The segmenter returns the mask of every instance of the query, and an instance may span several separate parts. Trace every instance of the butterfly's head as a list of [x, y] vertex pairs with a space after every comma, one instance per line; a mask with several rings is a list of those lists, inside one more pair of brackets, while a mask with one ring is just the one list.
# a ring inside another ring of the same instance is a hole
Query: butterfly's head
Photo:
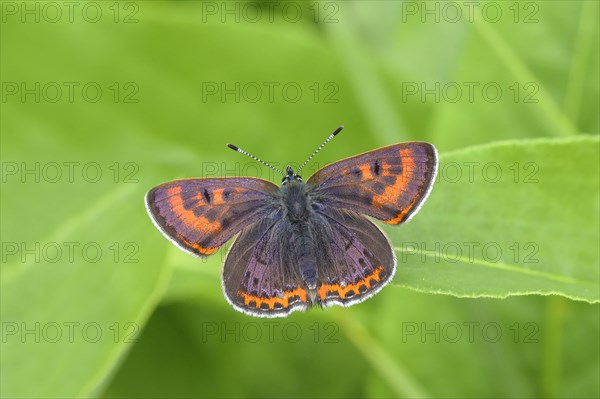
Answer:
[[283, 178], [282, 180], [282, 184], [285, 185], [290, 182], [294, 181], [298, 181], [302, 182], [302, 179], [300, 175], [294, 173], [293, 169], [289, 164], [286, 168], [286, 173]]

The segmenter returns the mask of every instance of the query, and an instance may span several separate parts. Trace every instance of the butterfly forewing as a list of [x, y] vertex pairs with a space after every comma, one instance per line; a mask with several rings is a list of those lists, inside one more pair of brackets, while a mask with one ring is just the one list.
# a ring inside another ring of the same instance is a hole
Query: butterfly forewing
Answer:
[[228, 240], [236, 234], [244, 227], [264, 214], [271, 202], [272, 194], [279, 189], [271, 182], [250, 178], [223, 178], [219, 179], [184, 179], [163, 184], [152, 189], [146, 194], [146, 203], [148, 211], [157, 227], [172, 241], [183, 250], [192, 254], [205, 256], [213, 253]]
[[385, 147], [336, 162], [321, 169], [308, 179], [307, 184], [313, 186], [316, 194], [322, 196], [330, 206], [351, 210], [377, 218], [389, 224], [398, 224], [407, 220], [415, 214], [428, 195], [436, 175], [438, 162], [435, 147], [429, 143], [417, 142], [408, 142]]

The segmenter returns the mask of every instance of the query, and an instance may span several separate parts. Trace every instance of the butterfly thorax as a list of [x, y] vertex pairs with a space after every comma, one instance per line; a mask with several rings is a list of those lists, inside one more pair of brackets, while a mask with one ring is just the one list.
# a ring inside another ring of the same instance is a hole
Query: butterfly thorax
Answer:
[[301, 181], [297, 180], [293, 180], [285, 184], [280, 188], [281, 198], [287, 218], [293, 223], [300, 223], [307, 222], [310, 215], [310, 199], [308, 194], [309, 190], [309, 186]]

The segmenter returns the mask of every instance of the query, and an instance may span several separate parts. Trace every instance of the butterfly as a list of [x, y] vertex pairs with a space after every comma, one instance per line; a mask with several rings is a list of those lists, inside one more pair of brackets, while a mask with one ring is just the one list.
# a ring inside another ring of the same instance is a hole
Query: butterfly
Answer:
[[236, 310], [257, 317], [284, 317], [295, 311], [305, 310], [316, 305], [327, 307], [331, 305], [349, 306], [361, 302], [379, 292], [394, 277], [397, 261], [391, 243], [385, 235], [367, 216], [391, 225], [403, 224], [416, 214], [432, 189], [438, 166], [437, 150], [433, 145], [425, 142], [406, 142], [383, 147], [330, 164], [319, 170], [304, 182], [299, 173], [318, 151], [343, 129], [340, 125], [295, 172], [291, 166], [287, 166], [285, 173], [234, 145], [228, 144], [230, 148], [266, 165], [284, 176], [280, 186], [262, 179], [244, 177], [183, 179], [165, 183], [151, 189], [145, 197], [147, 210], [156, 227], [179, 248], [193, 255], [204, 257], [213, 254], [229, 240], [239, 234], [227, 253], [222, 273], [222, 288], [226, 299]]

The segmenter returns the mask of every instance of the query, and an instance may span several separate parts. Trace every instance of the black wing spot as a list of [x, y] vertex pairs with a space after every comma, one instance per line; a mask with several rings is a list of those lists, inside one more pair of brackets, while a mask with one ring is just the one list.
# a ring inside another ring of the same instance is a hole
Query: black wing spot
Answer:
[[384, 182], [376, 181], [372, 183], [372, 191], [380, 195], [384, 193], [387, 187], [387, 186]]
[[221, 228], [225, 229], [226, 228], [231, 224], [232, 219], [228, 218], [223, 218], [221, 221]]
[[348, 238], [346, 243], [345, 244], [345, 249], [346, 251], [351, 247], [353, 246], [353, 240], [350, 238]]
[[382, 183], [387, 186], [391, 186], [396, 184], [397, 180], [397, 177], [395, 176], [384, 176], [380, 178], [381, 183]]
[[194, 210], [198, 209], [198, 200], [194, 197], [189, 197], [183, 200], [183, 206], [185, 210]]
[[203, 215], [205, 216], [207, 220], [211, 223], [215, 222], [221, 215], [221, 213], [219, 209], [213, 207], [205, 211], [203, 207], [199, 207], [194, 210], [194, 212], [195, 216], [199, 217]]
[[207, 189], [204, 189], [203, 193], [204, 197], [206, 200], [206, 202], [210, 204], [212, 199], [211, 198], [210, 194]]
[[376, 175], [379, 175], [381, 171], [381, 166], [379, 160], [376, 160], [372, 166], [373, 173]]
[[354, 177], [358, 179], [362, 179], [362, 172], [360, 168], [356, 167], [352, 169], [351, 172], [354, 176]]

